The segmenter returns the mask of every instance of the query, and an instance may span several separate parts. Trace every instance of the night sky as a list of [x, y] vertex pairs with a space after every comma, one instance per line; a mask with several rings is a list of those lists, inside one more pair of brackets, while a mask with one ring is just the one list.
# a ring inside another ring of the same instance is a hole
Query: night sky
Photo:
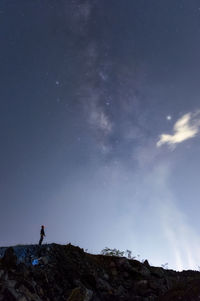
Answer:
[[0, 147], [0, 242], [1, 246], [27, 243], [38, 243], [40, 226], [45, 225], [46, 235], [45, 242], [72, 243], [97, 254], [106, 246], [123, 250], [130, 249], [134, 255], [140, 254], [140, 259], [147, 259], [154, 265], [168, 264], [173, 269], [197, 269], [200, 264], [200, 158], [200, 2], [196, 0], [47, 0], [1, 0], [0, 5]]

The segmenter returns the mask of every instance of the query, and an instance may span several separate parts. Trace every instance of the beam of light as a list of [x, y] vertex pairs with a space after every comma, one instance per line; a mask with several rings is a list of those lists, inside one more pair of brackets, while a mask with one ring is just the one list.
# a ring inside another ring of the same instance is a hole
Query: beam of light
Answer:
[[169, 244], [169, 249], [171, 249], [174, 255], [175, 261], [175, 265], [177, 270], [188, 269], [197, 269], [198, 262], [200, 261], [200, 240], [198, 235], [195, 230], [189, 225], [187, 221], [187, 217], [180, 210], [177, 205], [177, 201], [175, 197], [170, 189], [168, 184], [171, 171], [170, 172], [170, 167], [164, 164], [156, 168], [153, 176], [152, 185], [158, 187], [155, 192], [155, 194], [153, 197], [157, 204], [156, 204], [154, 200], [154, 206], [156, 205], [157, 209], [158, 213], [160, 216], [161, 226], [164, 234], [166, 238], [166, 244]]

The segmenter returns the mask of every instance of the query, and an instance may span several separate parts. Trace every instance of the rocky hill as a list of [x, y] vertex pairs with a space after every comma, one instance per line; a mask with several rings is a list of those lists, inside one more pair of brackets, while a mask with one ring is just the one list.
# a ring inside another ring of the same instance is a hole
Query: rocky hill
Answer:
[[150, 266], [146, 260], [143, 264], [136, 260], [130, 260], [124, 257], [117, 257], [101, 255], [93, 255], [86, 253], [81, 249], [70, 244], [64, 245], [51, 244], [39, 247], [35, 245], [4, 248], [0, 248], [0, 300], [11, 301], [97, 301], [105, 300], [106, 301], [116, 301], [120, 300], [125, 301], [164, 301], [173, 300], [192, 301], [200, 300], [200, 273], [196, 271], [190, 271], [176, 272], [172, 270], [166, 270], [162, 268]]

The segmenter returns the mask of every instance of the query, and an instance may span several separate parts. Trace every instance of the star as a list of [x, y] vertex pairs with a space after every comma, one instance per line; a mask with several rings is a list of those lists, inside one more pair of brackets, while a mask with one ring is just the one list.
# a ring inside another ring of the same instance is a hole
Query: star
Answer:
[[170, 121], [172, 118], [169, 114], [167, 117], [166, 115], [166, 119]]

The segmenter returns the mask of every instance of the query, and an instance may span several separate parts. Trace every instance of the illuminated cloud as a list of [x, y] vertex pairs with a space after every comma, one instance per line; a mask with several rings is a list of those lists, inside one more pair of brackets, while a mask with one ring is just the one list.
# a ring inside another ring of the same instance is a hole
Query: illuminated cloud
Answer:
[[195, 113], [188, 113], [182, 116], [175, 124], [173, 128], [174, 133], [170, 135], [171, 134], [164, 134], [160, 135], [160, 139], [157, 143], [157, 147], [159, 147], [163, 145], [163, 144], [167, 144], [171, 146], [177, 146], [175, 145], [191, 138], [195, 137], [199, 131], [200, 123], [200, 113], [199, 111]]

